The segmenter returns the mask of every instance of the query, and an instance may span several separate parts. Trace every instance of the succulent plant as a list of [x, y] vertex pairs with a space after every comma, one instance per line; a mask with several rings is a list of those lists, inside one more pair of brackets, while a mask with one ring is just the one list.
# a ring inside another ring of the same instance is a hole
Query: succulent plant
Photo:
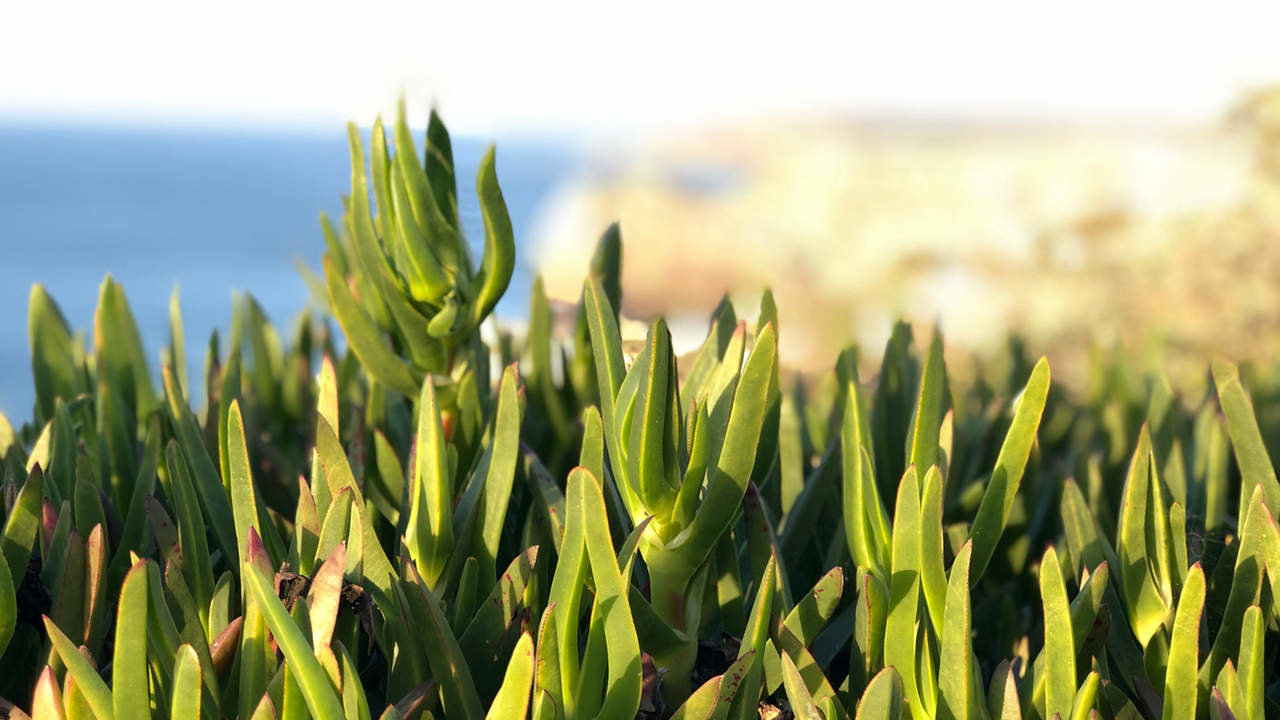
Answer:
[[[445, 375], [456, 368], [485, 372], [477, 330], [507, 288], [514, 268], [515, 248], [510, 218], [497, 179], [493, 147], [483, 156], [475, 184], [486, 234], [481, 264], [475, 269], [459, 222], [451, 142], [445, 126], [433, 111], [428, 128], [423, 162], [419, 162], [401, 102], [394, 127], [394, 153], [389, 151], [381, 118], [374, 123], [367, 170], [361, 134], [353, 123], [348, 126], [352, 172], [351, 188], [339, 231], [322, 215], [327, 250], [323, 261], [329, 302], [357, 356], [375, 382], [412, 397], [426, 374]], [[481, 353], [468, 363], [468, 351]]]
[[[853, 347], [820, 377], [801, 377], [780, 366], [777, 312], [767, 292], [751, 325], [726, 300], [712, 314], [707, 340], [682, 369], [663, 321], [653, 321], [641, 350], [629, 359], [619, 333], [621, 235], [615, 225], [603, 234], [569, 331], [559, 333], [541, 283], [534, 283], [528, 334], [488, 347], [476, 330], [508, 283], [512, 240], [489, 154], [479, 184], [489, 237], [481, 267], [473, 270], [458, 228], [448, 134], [433, 115], [421, 165], [401, 115], [389, 157], [380, 123], [372, 133], [373, 214], [359, 136], [352, 132], [353, 190], [340, 234], [326, 224], [328, 296], [349, 348], [340, 351], [325, 319], [305, 315], [285, 342], [251, 296], [238, 299], [226, 343], [213, 335], [206, 350], [205, 411], [193, 411], [177, 295], [157, 387], [122, 287], [103, 281], [89, 348], [41, 286], [31, 290], [30, 339], [36, 399], [31, 420], [15, 426], [0, 415], [0, 556], [0, 695], [9, 718], [411, 718], [564, 720], [654, 718], [1253, 718], [1276, 716], [1280, 675], [1266, 641], [1280, 619], [1280, 492], [1268, 439], [1280, 437], [1280, 388], [1273, 375], [1214, 361], [1211, 392], [1177, 394], [1168, 380], [1117, 355], [1099, 354], [1090, 388], [1076, 394], [1050, 384], [1049, 366], [1011, 343], [1005, 373], [948, 374], [940, 332], [918, 353], [908, 324], [895, 327], [871, 383]], [[490, 361], [505, 369], [490, 383]]]

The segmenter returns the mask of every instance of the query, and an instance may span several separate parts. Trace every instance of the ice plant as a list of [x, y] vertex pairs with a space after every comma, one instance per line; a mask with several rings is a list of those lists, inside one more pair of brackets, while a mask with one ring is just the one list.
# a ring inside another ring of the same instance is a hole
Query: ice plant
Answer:
[[[1280, 619], [1280, 490], [1268, 440], [1280, 436], [1280, 388], [1273, 376], [1214, 360], [1211, 393], [1178, 393], [1158, 371], [1145, 375], [1122, 355], [1098, 355], [1093, 385], [1079, 395], [1051, 385], [1049, 366], [1011, 346], [1006, 373], [948, 374], [940, 331], [918, 352], [909, 325], [896, 325], [877, 366], [849, 347], [822, 376], [798, 376], [780, 367], [778, 313], [768, 292], [750, 324], [725, 300], [713, 311], [705, 344], [678, 362], [665, 323], [654, 320], [641, 350], [629, 358], [619, 333], [621, 234], [616, 225], [602, 235], [569, 332], [557, 333], [542, 283], [534, 284], [527, 335], [488, 345], [476, 330], [508, 285], [514, 247], [490, 152], [477, 181], [486, 228], [484, 258], [474, 267], [458, 223], [449, 135], [433, 115], [421, 163], [401, 113], [390, 150], [379, 122], [368, 155], [352, 131], [353, 189], [338, 228], [326, 222], [325, 297], [348, 342], [336, 343], [327, 318], [307, 316], [282, 335], [249, 295], [236, 300], [229, 337], [210, 337], [203, 376], [188, 379], [181, 309], [175, 293], [157, 384], [122, 286], [104, 280], [87, 344], [40, 285], [32, 288], [28, 318], [36, 401], [28, 422], [0, 421], [0, 708], [9, 718], [397, 718], [595, 720], [791, 717], [824, 720], [1275, 717], [1280, 677], [1266, 643]], [[206, 407], [191, 407], [201, 385]]]

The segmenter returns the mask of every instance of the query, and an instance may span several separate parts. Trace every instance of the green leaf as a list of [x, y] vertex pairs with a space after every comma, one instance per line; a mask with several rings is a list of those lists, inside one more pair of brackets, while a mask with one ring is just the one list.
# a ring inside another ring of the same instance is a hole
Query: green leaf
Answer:
[[532, 680], [534, 669], [534, 651], [532, 637], [526, 632], [521, 635], [510, 658], [502, 684], [486, 715], [486, 720], [524, 720], [527, 715]]
[[21, 489], [6, 520], [0, 542], [10, 575], [16, 586], [20, 586], [26, 574], [29, 561], [39, 535], [43, 510], [43, 473], [39, 467], [34, 467], [31, 471]]
[[904, 695], [902, 678], [894, 667], [886, 667], [877, 674], [868, 685], [857, 705], [856, 716], [857, 720], [898, 720], [902, 715], [902, 707]]
[[436, 206], [445, 219], [455, 229], [459, 227], [458, 213], [456, 203], [456, 184], [451, 143], [448, 131], [433, 107], [429, 118], [424, 156], [424, 169]]
[[843, 570], [837, 567], [825, 574], [815, 585], [791, 610], [781, 624], [771, 630], [771, 639], [764, 656], [765, 666], [766, 690], [773, 693], [783, 681], [779, 652], [791, 654], [803, 673], [808, 668], [804, 666], [806, 650], [814, 641], [834, 612], [840, 600], [843, 587]]
[[[171, 561], [165, 569], [163, 583], [169, 599], [182, 622], [180, 627], [175, 623], [174, 628], [177, 632], [177, 640], [193, 648], [199, 661], [202, 675], [201, 680], [205, 683], [208, 706], [211, 712], [215, 712], [220, 694], [217, 675], [209, 648], [205, 619], [208, 613], [207, 606], [197, 604], [186, 585], [177, 561]], [[150, 624], [167, 625], [168, 620], [162, 617], [148, 618]], [[177, 669], [176, 665], [178, 657], [174, 654], [174, 667], [167, 670], [176, 683]], [[158, 607], [157, 592], [149, 587], [152, 605]], [[154, 573], [149, 572], [149, 584], [159, 576], [158, 565]]]
[[[396, 121], [394, 129], [396, 155], [395, 161], [399, 176], [408, 189], [414, 215], [421, 220], [427, 216], [428, 211], [434, 210], [433, 203], [424, 167], [418, 164], [417, 152], [412, 139], [406, 119], [405, 103], [402, 98], [397, 107]], [[353, 169], [358, 166], [363, 171], [363, 161], [355, 162], [353, 157]], [[354, 135], [358, 146], [358, 135]]]
[[945, 605], [945, 618], [942, 625], [940, 667], [944, 669], [939, 674], [939, 687], [938, 718], [964, 720], [980, 715], [978, 699], [974, 697], [974, 685], [972, 677], [975, 670], [971, 642], [971, 615], [968, 577], [972, 543], [967, 541], [954, 560], [947, 585]]
[[[183, 638], [174, 619], [165, 595], [165, 585], [159, 566], [153, 562], [146, 562], [147, 580], [147, 601], [146, 624], [147, 653], [151, 660], [151, 669], [163, 694], [171, 683], [173, 672], [173, 662]], [[201, 641], [204, 637], [192, 627], [187, 636], [189, 641]]]
[[342, 644], [338, 642], [337, 653], [340, 662], [342, 683], [341, 687], [343, 707], [347, 720], [371, 720], [371, 714], [358, 670], [348, 651]]
[[45, 473], [51, 482], [51, 487], [46, 489], [46, 495], [53, 498], [57, 495], [64, 499], [70, 499], [74, 493], [75, 467], [78, 442], [71, 414], [66, 403], [59, 401], [56, 406], [52, 425], [53, 433], [53, 446], [49, 464], [45, 469]]
[[[1221, 703], [1214, 703], [1211, 707], [1211, 714], [1217, 714], [1223, 717], [1229, 717], [1233, 720], [1246, 714], [1249, 702], [1245, 696], [1242, 684], [1231, 661], [1227, 660], [1218, 675], [1213, 693], [1214, 697], [1220, 699]], [[1226, 713], [1222, 712], [1222, 706], [1226, 706]]]
[[269, 693], [264, 693], [250, 716], [250, 720], [276, 720], [277, 716], [274, 703]]
[[910, 434], [907, 461], [908, 465], [914, 465], [920, 471], [925, 471], [939, 463], [939, 441], [942, 418], [946, 408], [946, 380], [940, 332], [935, 328], [920, 384], [919, 394]]
[[109, 625], [106, 612], [109, 601], [106, 592], [106, 554], [107, 542], [103, 524], [96, 524], [90, 531], [86, 542], [85, 563], [86, 570], [85, 581], [85, 644], [92, 653], [100, 650]]
[[616, 414], [616, 397], [627, 373], [622, 351], [616, 311], [597, 278], [589, 277], [584, 283], [583, 304], [590, 336], [591, 351], [593, 355], [606, 443], [614, 473], [614, 478], [624, 504], [633, 518], [642, 512], [627, 483], [617, 475], [625, 472], [627, 467], [622, 443], [615, 420]]
[[37, 283], [32, 285], [29, 298], [28, 325], [33, 377], [36, 397], [36, 420], [39, 425], [53, 418], [57, 398], [68, 402], [85, 389], [84, 381], [75, 359], [71, 331], [59, 307], [43, 286]]
[[[1262, 720], [1265, 716], [1266, 670], [1265, 647], [1264, 639], [1265, 629], [1261, 607], [1254, 605], [1245, 612], [1239, 656], [1238, 673], [1241, 683], [1246, 705], [1243, 713], [1239, 713], [1240, 720]], [[1203, 577], [1201, 577], [1199, 589], [1203, 597]], [[1190, 666], [1191, 674], [1194, 677], [1194, 666]], [[1165, 707], [1169, 707], [1167, 693]], [[1225, 627], [1220, 631], [1230, 631]]]
[[920, 589], [920, 518], [918, 482], [915, 467], [908, 467], [899, 485], [893, 528], [889, 609], [885, 628], [884, 665], [896, 667], [901, 675], [909, 708], [923, 708], [916, 676], [917, 642], [918, 638], [917, 623]]
[[242, 620], [232, 615], [233, 604], [232, 595], [234, 583], [233, 576], [230, 571], [226, 571], [219, 576], [215, 584], [213, 597], [210, 603], [209, 618], [210, 652], [216, 656], [216, 648], [219, 644], [220, 639], [227, 640], [238, 634], [238, 630], [231, 630], [230, 626]]
[[330, 646], [340, 607], [346, 560], [346, 545], [339, 543], [329, 552], [312, 579], [308, 594], [308, 617], [311, 630], [311, 640], [313, 647]]
[[109, 383], [121, 390], [121, 399], [129, 403], [137, 417], [145, 417], [157, 404], [139, 332], [121, 285], [108, 274], [100, 286], [98, 304], [95, 309], [94, 324], [95, 348], [100, 366], [100, 381], [104, 374], [110, 378]]
[[[40, 673], [36, 683], [32, 699], [31, 707], [33, 720], [62, 720], [67, 716], [63, 710], [63, 703], [53, 671], [52, 667], [46, 666]], [[22, 718], [31, 719], [14, 705], [9, 712], [9, 717], [15, 720]], [[75, 689], [74, 678], [68, 678], [67, 685], [69, 694]]]
[[972, 524], [969, 537], [974, 543], [970, 578], [972, 584], [976, 584], [986, 568], [1007, 523], [1036, 434], [1045, 404], [1050, 384], [1050, 372], [1047, 360], [1041, 358], [1034, 368], [1024, 390], [1018, 400], [1012, 423], [1005, 438], [981, 503]]
[[1236, 720], [1236, 716], [1232, 712], [1228, 703], [1222, 691], [1219, 687], [1214, 687], [1210, 699], [1210, 716], [1211, 720]]
[[610, 538], [603, 492], [598, 480], [583, 468], [577, 468], [570, 473], [568, 484], [571, 518], [575, 517], [576, 504], [582, 506], [576, 516], [585, 521], [584, 541], [587, 547], [592, 575], [595, 582], [596, 601], [603, 619], [608, 659], [608, 680], [600, 717], [633, 718], [639, 706], [641, 690], [641, 663], [640, 650], [628, 600], [628, 582], [622, 577]]
[[1212, 363], [1212, 371], [1221, 407], [1226, 417], [1231, 441], [1240, 471], [1242, 484], [1240, 496], [1242, 510], [1254, 487], [1262, 487], [1264, 498], [1269, 508], [1280, 508], [1280, 485], [1257, 424], [1251, 400], [1241, 384], [1237, 367], [1219, 358]]
[[1196, 681], [1199, 669], [1199, 654], [1198, 645], [1202, 613], [1205, 596], [1205, 577], [1198, 562], [1191, 568], [1179, 599], [1173, 627], [1164, 686], [1163, 720], [1193, 720], [1196, 716], [1197, 690]]
[[342, 488], [336, 495], [331, 503], [323, 524], [316, 549], [315, 564], [319, 563], [352, 534], [352, 513], [355, 493], [349, 488]]
[[178, 516], [177, 523], [183, 560], [182, 570], [193, 598], [202, 610], [201, 617], [206, 623], [208, 604], [212, 598], [214, 579], [208, 549], [206, 528], [187, 468], [187, 462], [178, 443], [171, 439], [166, 451], [166, 465], [170, 478], [170, 486], [174, 489], [173, 507]]
[[[397, 243], [395, 256], [402, 275], [407, 276], [410, 292], [417, 301], [438, 304], [453, 286], [442, 265], [427, 228], [432, 226], [434, 211], [422, 195], [425, 189], [425, 177], [417, 164], [413, 147], [401, 111], [396, 124], [396, 167], [389, 175], [390, 188], [383, 187], [378, 198], [379, 219], [383, 224], [394, 228], [394, 232], [382, 231], [385, 244]], [[384, 167], [386, 151], [384, 138], [375, 137], [372, 159], [375, 191], [384, 183], [379, 180], [380, 172], [386, 172]], [[396, 292], [394, 287], [386, 287], [383, 293]]]
[[732, 409], [723, 445], [714, 469], [710, 470], [702, 502], [692, 523], [667, 545], [667, 549], [679, 555], [688, 568], [690, 576], [709, 557], [717, 542], [733, 521], [749, 481], [764, 419], [774, 365], [777, 361], [775, 335], [771, 327], [766, 327], [759, 337], [747, 360], [733, 398]]
[[1075, 647], [1070, 609], [1056, 552], [1051, 546], [1046, 552], [1040, 568], [1040, 590], [1044, 611], [1046, 672], [1046, 715], [1052, 717], [1055, 713], [1065, 718], [1070, 716], [1076, 688]]
[[824, 574], [813, 587], [795, 606], [787, 615], [781, 626], [788, 630], [803, 645], [807, 647], [811, 644], [833, 614], [841, 599], [844, 582], [844, 571], [837, 567]]
[[[932, 625], [940, 636], [944, 633], [944, 604], [948, 595], [948, 579], [944, 569], [942, 513], [943, 495], [943, 477], [937, 465], [929, 467], [924, 477], [920, 511], [920, 568], [921, 588]], [[967, 566], [965, 572], [967, 577], [968, 571]]]
[[709, 384], [714, 376], [720, 373], [727, 363], [741, 365], [741, 351], [745, 342], [745, 324], [741, 324], [736, 317], [732, 304], [726, 294], [721, 300], [711, 315], [709, 332], [687, 373], [682, 390], [690, 413], [698, 403], [709, 402], [713, 404], [717, 401], [719, 393], [710, 391]]
[[349, 288], [345, 276], [339, 271], [330, 255], [326, 254], [323, 260], [330, 303], [352, 350], [368, 373], [379, 382], [407, 397], [413, 397], [417, 392], [419, 386], [410, 367], [387, 347], [373, 321], [358, 303]]
[[1015, 672], [1011, 660], [1004, 660], [997, 666], [992, 675], [988, 696], [988, 709], [992, 720], [1021, 720], [1022, 717]]
[[1225, 521], [1227, 513], [1227, 500], [1230, 489], [1228, 479], [1229, 466], [1226, 434], [1222, 428], [1223, 423], [1218, 414], [1211, 405], [1206, 404], [1196, 424], [1198, 436], [1202, 438], [1196, 449], [1196, 475], [1203, 478], [1204, 522], [1203, 527], [1208, 530], [1219, 529]]
[[480, 720], [483, 716], [483, 709], [469, 669], [458, 643], [438, 602], [411, 562], [406, 567], [405, 591], [414, 610], [415, 633], [420, 631], [432, 675], [439, 685], [447, 717], [465, 720]]
[[[252, 543], [246, 548], [244, 564], [241, 569], [243, 620], [240, 635], [240, 645], [235, 660], [239, 671], [235, 681], [230, 684], [235, 692], [235, 708], [240, 717], [252, 715], [265, 692], [276, 665], [276, 654], [270, 643], [270, 627], [264, 612], [264, 603], [258, 601], [250, 586], [249, 573], [256, 572], [265, 574], [270, 572], [261, 543], [255, 531], [251, 536]], [[268, 599], [278, 603], [274, 597]], [[246, 571], [246, 566], [254, 569]]]
[[720, 687], [724, 679], [724, 675], [718, 675], [706, 681], [684, 701], [671, 717], [671, 720], [709, 720], [713, 717], [718, 705]]
[[176, 658], [170, 714], [171, 718], [183, 720], [200, 720], [201, 703], [200, 703], [202, 679], [201, 665], [196, 652], [191, 645], [184, 645], [180, 647]]
[[[918, 374], [918, 363], [911, 351], [913, 336], [910, 324], [899, 319], [894, 325], [884, 351], [879, 371], [870, 424], [874, 427], [869, 439], [873, 444], [873, 462], [879, 475], [878, 480], [883, 491], [892, 488], [892, 481], [900, 476], [907, 466], [902, 460], [909, 445], [907, 434], [911, 416], [915, 409], [914, 385]], [[926, 468], [918, 468], [922, 473]]]
[[779, 453], [779, 510], [784, 520], [804, 487], [807, 464], [803, 439], [804, 423], [796, 407], [796, 401], [788, 394], [782, 397], [780, 408], [778, 449]]
[[483, 487], [483, 506], [478, 533], [481, 541], [473, 546], [480, 567], [481, 589], [489, 588], [496, 569], [495, 564], [512, 491], [519, 452], [521, 413], [519, 397], [517, 367], [509, 366], [504, 370], [499, 388], [491, 452]]
[[[335, 489], [346, 488], [352, 496], [353, 524], [361, 531], [353, 536], [359, 538], [361, 546], [359, 554], [351, 542], [353, 535], [348, 526], [348, 565], [358, 559], [363, 561], [364, 587], [371, 594], [383, 613], [394, 625], [401, 622], [392, 601], [394, 579], [394, 571], [383, 550], [363, 501], [350, 466], [334, 431], [323, 418], [319, 417], [317, 421], [316, 447], [324, 477], [316, 486], [328, 486], [331, 492]], [[321, 544], [317, 541], [317, 551]]]
[[[90, 468], [91, 460], [84, 454], [79, 456], [77, 468], [77, 479], [73, 501], [73, 511], [77, 526], [82, 536], [87, 536], [97, 526], [106, 527], [106, 516], [103, 504], [103, 494]], [[21, 545], [17, 551], [21, 553]]]
[[[795, 666], [800, 680], [815, 705], [820, 708], [824, 707], [827, 701], [836, 697], [836, 690], [830, 683], [818, 662], [810, 652], [794, 638], [789, 631], [783, 629], [778, 632], [778, 646], [781, 650], [781, 654], [790, 658]], [[780, 660], [778, 664], [779, 683], [784, 684], [781, 679], [783, 672]], [[836, 717], [844, 717], [843, 708], [840, 709]], [[765, 692], [770, 689], [766, 685]]]
[[78, 689], [83, 694], [94, 714], [101, 720], [113, 720], [115, 716], [112, 692], [99, 676], [96, 670], [79, 651], [76, 646], [49, 618], [45, 616], [44, 623], [46, 631], [54, 649], [70, 676], [75, 678]]
[[[240, 340], [244, 330], [233, 327], [233, 335], [232, 348], [227, 362], [223, 370], [218, 395], [217, 435], [219, 467], [222, 475], [221, 480], [229, 496], [230, 488], [230, 470], [228, 425], [232, 403], [239, 398], [242, 386]], [[244, 305], [237, 296], [232, 320], [233, 326], [243, 325]]]
[[376, 488], [372, 485], [366, 485], [371, 500], [377, 504], [379, 510], [390, 524], [399, 525], [401, 500], [405, 497], [405, 476], [401, 462], [395, 450], [381, 430], [374, 430], [375, 446], [375, 460], [377, 472], [372, 479], [376, 481]]
[[[256, 531], [262, 537], [262, 528], [259, 523], [259, 506], [245, 439], [243, 423], [238, 400], [232, 400], [228, 421], [228, 446], [230, 495], [235, 523], [237, 543], [240, 548], [247, 547], [250, 530]], [[277, 563], [273, 559], [272, 566]]]
[[761, 688], [764, 654], [773, 611], [776, 577], [776, 563], [771, 553], [757, 588], [739, 651], [739, 660], [753, 652], [755, 657], [745, 669], [740, 691], [732, 703], [728, 716], [736, 720], [744, 720], [755, 715]]
[[787, 653], [783, 653], [781, 658], [783, 679], [789, 701], [796, 720], [824, 720], [807, 688], [795, 664]]
[[1086, 677], [1076, 694], [1071, 714], [1069, 720], [1087, 720], [1091, 717], [1097, 717], [1097, 698], [1100, 682], [1100, 673], [1092, 670]]
[[17, 622], [16, 590], [14, 582], [6, 563], [0, 563], [0, 657], [4, 654], [13, 636]]
[[125, 507], [132, 492], [131, 483], [135, 474], [134, 464], [136, 424], [133, 410], [124, 399], [120, 387], [99, 378], [95, 396], [99, 426], [107, 463], [101, 476], [101, 485], [115, 506]]
[[629, 374], [639, 374], [634, 410], [627, 411], [635, 416], [627, 440], [628, 462], [626, 477], [647, 510], [663, 520], [671, 510], [677, 488], [675, 458], [680, 449], [671, 440], [669, 426], [679, 427], [679, 419], [667, 416], [676, 390], [675, 365], [669, 331], [660, 318], [651, 325], [643, 351], [644, 359], [635, 361]]
[[475, 667], [488, 667], [500, 661], [498, 654], [503, 638], [521, 606], [525, 591], [533, 575], [539, 552], [538, 546], [533, 546], [517, 556], [511, 563], [487, 596], [478, 606], [470, 622], [458, 638], [459, 645], [468, 664]]
[[190, 387], [187, 375], [187, 365], [185, 349], [185, 336], [181, 312], [178, 286], [175, 284], [170, 297], [169, 308], [169, 320], [170, 344], [166, 362], [175, 368], [180, 386], [184, 392], [188, 392]]
[[1119, 543], [1120, 578], [1127, 610], [1135, 635], [1144, 648], [1159, 628], [1165, 624], [1170, 611], [1160, 587], [1152, 576], [1153, 558], [1162, 548], [1148, 546], [1149, 515], [1153, 512], [1163, 515], [1164, 510], [1149, 493], [1153, 485], [1150, 478], [1151, 455], [1149, 434], [1144, 424], [1125, 484], [1120, 521], [1118, 529]]
[[195, 488], [218, 546], [230, 566], [237, 567], [241, 550], [237, 544], [235, 516], [217, 469], [211, 459], [196, 421], [181, 393], [171, 368], [165, 367], [163, 373], [169, 414], [184, 455], [192, 470]]
[[84, 587], [86, 546], [82, 540], [78, 530], [73, 528], [69, 533], [66, 555], [59, 584], [52, 588], [54, 597], [52, 612], [53, 621], [72, 635], [75, 640], [82, 642], [84, 638], [86, 600]]
[[566, 533], [565, 508], [564, 494], [533, 451], [525, 448], [522, 452], [523, 473], [533, 498], [533, 503], [552, 539], [557, 555], [562, 555], [565, 551], [563, 544]]
[[11, 423], [3, 413], [0, 413], [0, 457], [4, 456], [10, 448], [15, 446], [17, 439]]
[[452, 510], [453, 506], [453, 490], [444, 435], [432, 381], [429, 376], [423, 383], [419, 400], [416, 452], [416, 459], [409, 487], [410, 513], [405, 535], [405, 543], [414, 562], [420, 569], [428, 587], [434, 587], [444, 569], [453, 546]]
[[[1100, 644], [1102, 639], [1095, 636], [1100, 632], [1112, 643], [1117, 635], [1122, 636], [1130, 643], [1118, 651], [1116, 645], [1111, 643], [1109, 648], [1115, 655], [1116, 668], [1122, 673], [1130, 666], [1128, 657], [1121, 656], [1120, 652], [1131, 652], [1136, 667], [1141, 668], [1142, 664], [1140, 651], [1127, 629], [1112, 628], [1111, 623], [1120, 620], [1101, 622], [1111, 616], [1111, 608], [1119, 604], [1109, 582], [1109, 566], [1104, 563], [1095, 568], [1070, 604], [1072, 635], [1079, 664], [1089, 662], [1086, 652], [1086, 644], [1092, 639]], [[1035, 658], [1030, 670], [1025, 676], [1024, 686], [1031, 688], [1032, 704], [1037, 708], [1043, 707], [1045, 695], [1047, 652], [1042, 648]], [[1105, 599], [1106, 605], [1105, 611], [1103, 605]]]
[[111, 572], [113, 585], [121, 581], [130, 564], [130, 554], [147, 555], [150, 538], [146, 536], [146, 499], [153, 494], [157, 473], [160, 444], [160, 426], [158, 418], [148, 423], [148, 428], [142, 462], [132, 485], [132, 495], [129, 501], [125, 522], [118, 539], [116, 550], [111, 563]]
[[528, 374], [533, 400], [541, 409], [558, 449], [562, 449], [568, 442], [571, 431], [570, 410], [565, 406], [565, 401], [555, 383], [552, 360], [552, 315], [543, 280], [540, 274], [534, 280], [529, 313], [529, 325], [526, 341], [531, 367]]
[[1186, 513], [1184, 505], [1175, 501], [1170, 507], [1168, 520], [1170, 540], [1173, 552], [1171, 571], [1174, 594], [1179, 593], [1183, 584], [1185, 583], [1189, 565], [1187, 555]]
[[561, 655], [557, 638], [558, 626], [554, 615], [555, 603], [548, 605], [541, 618], [537, 631], [534, 684], [534, 720], [549, 720], [558, 717], [558, 708], [563, 707], [563, 695], [560, 670]]
[[890, 530], [887, 515], [877, 487], [869, 455], [863, 443], [866, 422], [862, 412], [861, 391], [856, 379], [856, 368], [852, 368], [844, 393], [845, 403], [840, 434], [843, 474], [843, 501], [846, 538], [856, 565], [875, 574], [881, 582], [887, 584], [889, 579]]
[[1072, 563], [1072, 574], [1077, 575], [1087, 568], [1093, 568], [1105, 562], [1110, 567], [1116, 568], [1123, 567], [1089, 506], [1088, 502], [1074, 480], [1068, 478], [1064, 482], [1059, 514], [1063, 524]]
[[491, 311], [508, 286], [514, 269], [515, 257], [515, 245], [511, 222], [496, 175], [493, 146], [483, 156], [477, 171], [476, 187], [485, 233], [485, 245], [481, 266], [474, 280], [474, 301], [471, 318], [473, 325], [478, 325]]
[[863, 687], [882, 666], [886, 623], [889, 606], [889, 592], [884, 583], [871, 573], [863, 571], [859, 573], [859, 590], [854, 611], [854, 629], [851, 647], [850, 687], [856, 690]]
[[148, 573], [146, 561], [138, 561], [128, 573], [120, 591], [112, 668], [112, 704], [115, 715], [122, 718], [142, 718], [150, 715], [149, 681], [147, 663]]
[[[1243, 627], [1242, 623], [1249, 607], [1258, 603], [1263, 579], [1265, 526], [1274, 522], [1263, 500], [1263, 489], [1255, 484], [1247, 505], [1229, 592], [1219, 627], [1226, 628]], [[1198, 680], [1203, 691], [1207, 691], [1211, 679], [1217, 675], [1229, 657], [1237, 656], [1239, 636], [1231, 631], [1217, 632], [1212, 644], [1207, 661], [1203, 665]]]
[[242, 567], [242, 578], [261, 612], [288, 664], [296, 674], [307, 705], [313, 717], [325, 720], [344, 720], [343, 708], [330, 683], [328, 675], [315, 656], [313, 649], [276, 596], [271, 584], [256, 567], [247, 561]]

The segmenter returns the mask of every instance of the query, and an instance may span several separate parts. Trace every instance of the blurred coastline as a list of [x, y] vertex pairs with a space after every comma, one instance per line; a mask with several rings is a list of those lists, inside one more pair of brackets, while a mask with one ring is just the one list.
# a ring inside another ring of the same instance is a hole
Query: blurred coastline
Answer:
[[1025, 337], [1030, 352], [1049, 354], [1059, 377], [1083, 379], [1096, 349], [1120, 346], [1193, 381], [1214, 353], [1243, 360], [1264, 357], [1280, 337], [1280, 99], [1262, 92], [1225, 113], [1221, 122], [1203, 126], [1096, 124], [1077, 125], [868, 121], [766, 124], [666, 137], [595, 162], [579, 183], [558, 193], [539, 226], [537, 263], [551, 295], [576, 300], [591, 245], [608, 222], [620, 219], [624, 242], [624, 312], [640, 319], [666, 315], [686, 350], [701, 340], [709, 313], [724, 292], [734, 298], [741, 314], [753, 315], [762, 287], [771, 287], [778, 304], [785, 362], [798, 370], [826, 370], [843, 344], [858, 341], [864, 361], [874, 364], [897, 316], [924, 327], [939, 322], [955, 362], [968, 363], [999, 353], [1011, 331]]

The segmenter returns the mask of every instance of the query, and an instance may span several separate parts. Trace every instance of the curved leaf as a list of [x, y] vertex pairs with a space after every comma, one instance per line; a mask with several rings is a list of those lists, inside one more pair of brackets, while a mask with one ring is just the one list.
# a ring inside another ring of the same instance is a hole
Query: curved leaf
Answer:
[[1202, 613], [1205, 597], [1205, 577], [1198, 562], [1191, 568], [1178, 603], [1173, 627], [1164, 686], [1163, 720], [1192, 720], [1196, 717], [1197, 691], [1196, 681], [1199, 669], [1199, 637]]
[[855, 716], [857, 720], [898, 720], [902, 715], [902, 706], [904, 697], [902, 679], [896, 669], [891, 666], [883, 669], [871, 680], [858, 703]]
[[1046, 552], [1040, 568], [1040, 585], [1044, 614], [1046, 670], [1046, 716], [1057, 714], [1064, 718], [1069, 717], [1074, 701], [1076, 686], [1075, 646], [1069, 605], [1056, 552], [1051, 546]]
[[975, 670], [971, 642], [971, 615], [969, 589], [969, 570], [972, 542], [966, 542], [957, 555], [953, 563], [947, 587], [945, 605], [945, 618], [942, 628], [939, 686], [938, 718], [964, 720], [980, 715], [977, 698], [973, 697], [974, 685], [972, 678]]
[[150, 714], [149, 682], [147, 665], [148, 573], [146, 562], [140, 561], [128, 572], [120, 591], [112, 668], [112, 683], [113, 709], [116, 716], [123, 718], [143, 718]]
[[287, 662], [296, 675], [307, 705], [313, 717], [325, 720], [344, 720], [343, 705], [335, 694], [327, 673], [316, 658], [313, 649], [276, 596], [271, 584], [256, 567], [247, 561], [242, 567], [242, 578], [248, 590], [256, 602]]
[[971, 584], [975, 584], [984, 572], [1007, 523], [1038, 428], [1050, 385], [1050, 372], [1047, 360], [1042, 357], [1036, 364], [1018, 401], [1013, 420], [997, 458], [995, 466], [970, 531], [970, 538], [974, 543], [971, 573]]
[[509, 661], [503, 682], [486, 715], [486, 720], [524, 720], [527, 714], [534, 668], [534, 652], [532, 638], [528, 633], [523, 633], [518, 641]]

